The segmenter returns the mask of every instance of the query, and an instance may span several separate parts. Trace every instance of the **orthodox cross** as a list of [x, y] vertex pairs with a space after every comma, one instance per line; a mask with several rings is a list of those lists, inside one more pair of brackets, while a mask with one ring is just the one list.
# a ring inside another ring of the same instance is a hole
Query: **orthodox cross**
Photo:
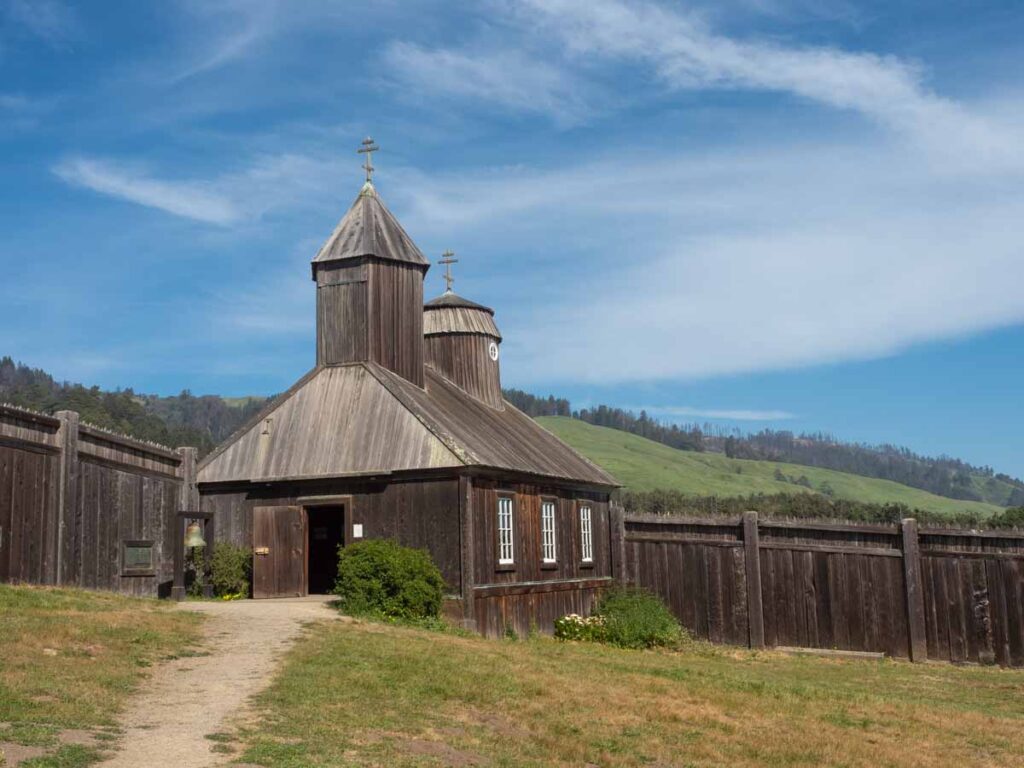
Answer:
[[446, 250], [442, 255], [442, 259], [437, 263], [445, 265], [445, 273], [444, 277], [447, 286], [446, 291], [448, 293], [452, 292], [452, 287], [453, 279], [451, 272], [451, 264], [458, 263], [458, 259], [454, 258], [455, 253], [450, 250]]
[[366, 170], [366, 182], [372, 182], [372, 174], [375, 169], [372, 163], [372, 153], [379, 150], [379, 146], [375, 144], [372, 138], [369, 136], [361, 142], [362, 148], [358, 149], [357, 153], [366, 155], [365, 161], [362, 167]]

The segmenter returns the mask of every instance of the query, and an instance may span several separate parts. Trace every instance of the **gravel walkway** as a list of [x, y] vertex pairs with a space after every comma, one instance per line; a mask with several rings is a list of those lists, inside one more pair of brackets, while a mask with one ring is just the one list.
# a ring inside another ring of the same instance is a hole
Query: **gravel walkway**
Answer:
[[307, 622], [337, 619], [338, 613], [326, 605], [328, 597], [314, 596], [308, 598], [223, 602], [190, 602], [181, 604], [179, 609], [201, 612], [208, 616], [204, 626], [205, 638], [197, 654], [159, 664], [119, 722], [125, 733], [117, 753], [101, 765], [111, 768], [139, 768], [143, 766], [173, 766], [177, 768], [201, 768], [227, 762], [227, 756], [210, 751], [216, 743], [204, 737], [208, 734], [218, 733], [232, 717], [240, 713], [249, 697], [266, 687], [283, 655]]

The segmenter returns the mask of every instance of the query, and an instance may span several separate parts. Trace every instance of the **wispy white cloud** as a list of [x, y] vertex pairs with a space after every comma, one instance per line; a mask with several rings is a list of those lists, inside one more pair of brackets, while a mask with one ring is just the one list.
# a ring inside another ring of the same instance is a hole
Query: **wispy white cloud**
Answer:
[[734, 421], [773, 421], [790, 420], [796, 418], [796, 414], [783, 410], [762, 410], [715, 408], [699, 408], [683, 406], [627, 406], [627, 410], [631, 410], [635, 412], [646, 411], [649, 415], [673, 418], [695, 418]]
[[33, 35], [55, 48], [62, 48], [82, 38], [84, 31], [77, 13], [68, 5], [57, 0], [6, 0], [6, 10], [8, 17], [25, 28]]
[[429, 94], [432, 99], [439, 95], [493, 103], [516, 112], [547, 114], [566, 124], [578, 122], [590, 111], [582, 95], [586, 85], [568, 71], [522, 49], [485, 47], [463, 50], [440, 48], [429, 49], [407, 42], [394, 42], [384, 51], [383, 62], [408, 95]]
[[[942, 154], [947, 161], [987, 165], [1024, 162], [1017, 133], [932, 90], [927, 83], [926, 71], [919, 63], [890, 55], [848, 51], [829, 46], [785, 45], [774, 40], [737, 38], [714, 32], [700, 15], [675, 6], [646, 1], [608, 0], [518, 0], [495, 7], [506, 9], [507, 37], [499, 48], [486, 41], [467, 46], [424, 48], [408, 43], [394, 43], [384, 58], [393, 74], [421, 94], [457, 96], [486, 101], [526, 113], [543, 113], [569, 123], [616, 107], [608, 97], [616, 89], [599, 85], [602, 70], [621, 78], [617, 65], [637, 66], [649, 72], [664, 91], [738, 90], [778, 92], [831, 108], [858, 113]], [[646, 85], [642, 73], [636, 84], [641, 91]]]
[[86, 158], [70, 158], [54, 167], [53, 172], [68, 183], [87, 188], [106, 195], [202, 222], [223, 225], [235, 222], [239, 217], [239, 212], [229, 199], [209, 189], [209, 185], [202, 182], [170, 181], [155, 179], [144, 173], [99, 160]]
[[584, 378], [594, 382], [707, 377], [887, 356], [915, 344], [1024, 322], [1018, 287], [1024, 279], [1024, 255], [1015, 232], [1024, 215], [1021, 174], [1012, 170], [966, 187], [961, 178], [893, 144], [877, 144], [768, 147], [738, 151], [666, 154], [642, 163], [608, 160], [565, 169], [437, 178], [416, 187], [406, 227], [421, 236], [457, 229], [466, 250], [509, 250], [517, 261], [530, 260], [516, 279], [528, 287], [530, 304], [497, 308], [506, 340], [506, 370], [516, 370], [518, 381]]
[[183, 4], [193, 17], [189, 27], [193, 32], [187, 39], [182, 58], [174, 62], [174, 71], [167, 77], [170, 83], [180, 82], [205, 72], [209, 72], [241, 59], [251, 53], [256, 46], [272, 37], [283, 24], [279, 14], [280, 4], [278, 0], [189, 0]]

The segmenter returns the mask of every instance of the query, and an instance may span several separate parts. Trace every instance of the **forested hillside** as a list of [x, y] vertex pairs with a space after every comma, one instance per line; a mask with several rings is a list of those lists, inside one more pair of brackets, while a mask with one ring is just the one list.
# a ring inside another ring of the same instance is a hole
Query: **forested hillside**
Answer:
[[574, 410], [567, 399], [537, 397], [518, 390], [508, 390], [505, 396], [517, 407], [533, 417], [555, 416], [570, 417], [589, 424], [621, 430], [678, 449], [700, 452], [722, 453], [728, 457], [788, 463], [837, 471], [894, 482], [951, 499], [982, 502], [1003, 507], [1024, 505], [1024, 481], [983, 466], [976, 466], [948, 457], [925, 457], [903, 448], [890, 445], [871, 445], [843, 442], [826, 433], [806, 434], [769, 430], [748, 434], [724, 431], [712, 424], [663, 425], [642, 411], [638, 414], [625, 410], [602, 405], [594, 408]]
[[[978, 502], [991, 508], [1024, 506], [1024, 483], [1015, 478], [948, 457], [928, 458], [894, 446], [873, 446], [845, 443], [827, 434], [803, 435], [767, 430], [754, 434], [727, 433], [712, 424], [664, 425], [649, 416], [607, 406], [574, 410], [567, 399], [550, 396], [543, 398], [515, 389], [505, 390], [506, 399], [533, 417], [556, 416], [626, 432], [671, 447], [695, 453], [723, 454], [728, 458], [797, 465], [883, 480], [957, 501]], [[213, 395], [196, 396], [187, 391], [169, 397], [141, 394], [129, 389], [112, 391], [54, 380], [47, 372], [16, 363], [9, 357], [0, 358], [0, 401], [48, 413], [63, 409], [78, 410], [84, 420], [97, 426], [171, 446], [192, 445], [204, 456], [263, 406], [267, 398], [253, 397], [227, 399]], [[773, 482], [802, 485], [802, 478], [812, 473], [774, 467]], [[763, 491], [777, 493], [778, 487]]]
[[[1001, 506], [974, 501], [954, 500], [888, 481], [792, 464], [733, 458], [711, 452], [689, 452], [671, 448], [647, 439], [565, 417], [538, 417], [538, 422], [613, 475], [626, 487], [622, 498], [628, 510], [653, 512], [734, 513], [748, 508], [784, 516], [837, 518], [892, 522], [910, 514], [926, 521], [973, 525], [1005, 515]], [[1016, 511], [1006, 521], [1024, 522]]]
[[50, 414], [60, 410], [73, 410], [79, 412], [83, 420], [96, 426], [172, 447], [195, 446], [203, 456], [261, 407], [264, 399], [245, 399], [231, 406], [220, 397], [210, 395], [197, 397], [186, 391], [172, 398], [137, 394], [130, 389], [111, 392], [67, 382], [58, 382], [44, 371], [17, 364], [8, 356], [0, 359], [0, 401]]

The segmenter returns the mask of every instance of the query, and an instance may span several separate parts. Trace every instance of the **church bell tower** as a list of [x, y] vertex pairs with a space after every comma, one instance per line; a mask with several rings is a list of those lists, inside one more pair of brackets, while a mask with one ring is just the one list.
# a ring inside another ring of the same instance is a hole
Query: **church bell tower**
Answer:
[[366, 180], [356, 200], [312, 261], [312, 276], [317, 286], [317, 365], [327, 366], [358, 362], [373, 362], [387, 368], [420, 387], [424, 387], [423, 279], [430, 263], [381, 200], [372, 181], [372, 153], [379, 148], [368, 137], [359, 152], [365, 155]]

